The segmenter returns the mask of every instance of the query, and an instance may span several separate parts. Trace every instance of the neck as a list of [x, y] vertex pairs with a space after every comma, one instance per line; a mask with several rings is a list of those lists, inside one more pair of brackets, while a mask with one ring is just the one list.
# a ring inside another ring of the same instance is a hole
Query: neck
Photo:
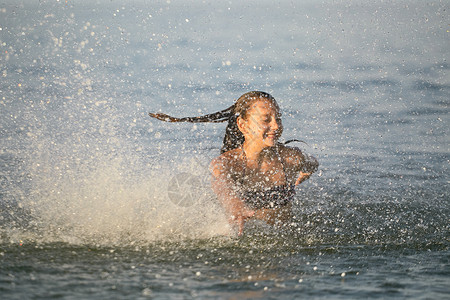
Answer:
[[262, 151], [265, 147], [256, 143], [252, 142], [249, 142], [245, 141], [243, 145], [243, 150], [246, 158], [248, 162], [254, 161], [258, 161], [259, 156]]

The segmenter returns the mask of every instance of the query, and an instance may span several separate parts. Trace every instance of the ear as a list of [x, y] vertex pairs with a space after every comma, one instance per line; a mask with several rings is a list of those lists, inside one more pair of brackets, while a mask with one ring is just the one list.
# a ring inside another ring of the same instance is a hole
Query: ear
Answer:
[[246, 132], [245, 121], [240, 115], [236, 120], [238, 128], [241, 132], [243, 134], [247, 133]]

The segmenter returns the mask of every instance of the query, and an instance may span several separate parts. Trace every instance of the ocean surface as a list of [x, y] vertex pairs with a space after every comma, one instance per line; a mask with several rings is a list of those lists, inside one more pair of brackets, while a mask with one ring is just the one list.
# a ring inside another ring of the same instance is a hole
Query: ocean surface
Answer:
[[[3, 1], [0, 5], [0, 299], [404, 299], [450, 299], [450, 207], [449, 203], [450, 123], [450, 1], [176, 1], [62, 1]], [[151, 119], [147, 112], [162, 112], [177, 116], [196, 116], [227, 108], [243, 93], [253, 90], [267, 91], [277, 99], [283, 114], [283, 140], [300, 139], [306, 143], [293, 143], [320, 161], [319, 171], [297, 188], [293, 222], [281, 230], [256, 222], [249, 222], [242, 237], [235, 236], [209, 186], [209, 161], [219, 153], [226, 124], [170, 124]]]

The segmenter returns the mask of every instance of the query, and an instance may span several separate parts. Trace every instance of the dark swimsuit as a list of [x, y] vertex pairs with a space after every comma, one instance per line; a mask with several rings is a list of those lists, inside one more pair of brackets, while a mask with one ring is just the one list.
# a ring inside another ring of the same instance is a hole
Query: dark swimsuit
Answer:
[[295, 195], [295, 184], [285, 184], [287, 185], [276, 186], [272, 188], [264, 190], [254, 191], [246, 191], [241, 193], [241, 196], [246, 205], [254, 209], [269, 208], [278, 208], [287, 205], [292, 202]]
[[[292, 202], [294, 198], [295, 194], [295, 184], [290, 184], [286, 183], [286, 184], [266, 189], [256, 190], [243, 190], [239, 193], [243, 200], [246, 205], [253, 209], [270, 208], [277, 208], [285, 206]], [[283, 170], [286, 182], [287, 180], [286, 173], [284, 164], [281, 162]], [[246, 160], [244, 151], [244, 160]]]

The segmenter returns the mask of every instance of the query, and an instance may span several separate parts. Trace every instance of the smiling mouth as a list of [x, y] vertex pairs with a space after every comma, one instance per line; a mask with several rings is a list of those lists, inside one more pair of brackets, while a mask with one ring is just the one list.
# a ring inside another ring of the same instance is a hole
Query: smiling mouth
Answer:
[[271, 134], [267, 134], [266, 133], [265, 138], [274, 139], [275, 139], [279, 136], [275, 133], [269, 133]]

